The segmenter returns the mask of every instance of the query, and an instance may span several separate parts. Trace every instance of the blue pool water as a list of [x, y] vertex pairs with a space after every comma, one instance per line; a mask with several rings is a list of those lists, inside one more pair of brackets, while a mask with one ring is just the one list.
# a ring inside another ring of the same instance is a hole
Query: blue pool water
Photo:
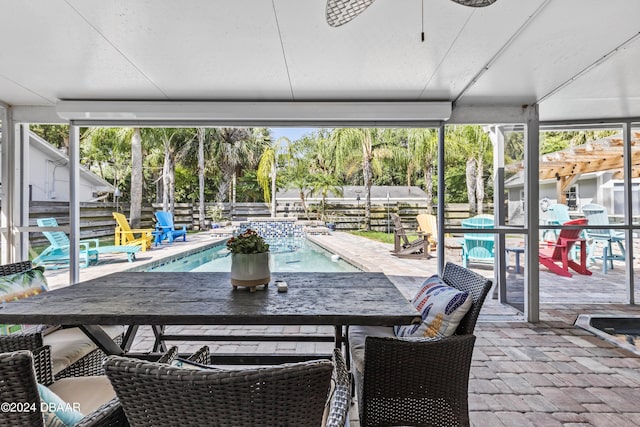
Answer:
[[[266, 239], [270, 246], [270, 271], [275, 272], [354, 272], [360, 270], [336, 256], [312, 243], [305, 238], [283, 238], [279, 239]], [[152, 268], [146, 271], [182, 272], [186, 271], [199, 272], [229, 272], [231, 267], [231, 256], [225, 245], [221, 244], [195, 254]]]

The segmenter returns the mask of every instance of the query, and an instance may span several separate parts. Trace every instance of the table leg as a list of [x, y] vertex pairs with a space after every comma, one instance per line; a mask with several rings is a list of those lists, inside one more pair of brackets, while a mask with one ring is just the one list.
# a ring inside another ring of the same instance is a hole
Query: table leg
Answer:
[[138, 325], [130, 325], [127, 329], [125, 333], [122, 345], [122, 349], [126, 352], [130, 350], [139, 327]]
[[341, 348], [342, 345], [344, 341], [343, 329], [342, 325], [335, 325], [334, 328], [334, 340], [335, 348]]
[[165, 326], [163, 325], [152, 325], [152, 328], [155, 338], [153, 349], [154, 352], [166, 352], [167, 348], [166, 344], [163, 338]]
[[111, 338], [100, 326], [96, 325], [79, 325], [80, 329], [103, 351], [108, 355], [123, 355], [124, 353], [123, 349], [117, 344]]

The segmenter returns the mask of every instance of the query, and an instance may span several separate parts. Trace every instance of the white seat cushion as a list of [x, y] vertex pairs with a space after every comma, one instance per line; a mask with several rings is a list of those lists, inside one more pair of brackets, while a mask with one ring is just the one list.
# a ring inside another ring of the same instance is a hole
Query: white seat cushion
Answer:
[[349, 348], [353, 370], [352, 370], [355, 390], [357, 399], [361, 399], [364, 374], [365, 342], [367, 336], [384, 337], [396, 338], [393, 327], [373, 326], [349, 326], [348, 332], [349, 344]]
[[[59, 329], [43, 337], [43, 344], [51, 346], [51, 351], [53, 370], [54, 375], [76, 362], [97, 348], [97, 346], [78, 327]], [[123, 333], [123, 326], [104, 326], [103, 329], [111, 338], [115, 338]]]
[[364, 367], [365, 341], [367, 336], [384, 337], [396, 338], [393, 327], [373, 326], [349, 326], [349, 347], [352, 364], [359, 373], [363, 373]]
[[92, 413], [102, 405], [113, 399], [116, 395], [111, 384], [106, 376], [89, 376], [85, 377], [69, 377], [58, 380], [49, 386], [49, 389], [57, 395], [64, 401], [70, 404], [79, 403], [80, 407], [79, 411], [85, 415]]

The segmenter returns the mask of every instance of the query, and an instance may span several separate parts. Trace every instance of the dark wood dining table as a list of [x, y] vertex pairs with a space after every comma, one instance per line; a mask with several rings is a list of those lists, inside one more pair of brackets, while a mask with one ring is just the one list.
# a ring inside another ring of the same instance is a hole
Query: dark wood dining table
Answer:
[[[418, 312], [384, 274], [360, 272], [340, 273], [272, 273], [271, 285], [252, 293], [246, 288], [232, 289], [228, 273], [196, 272], [118, 272], [6, 304], [0, 308], [0, 323], [47, 324], [78, 326], [107, 354], [124, 354], [129, 352], [139, 326], [151, 325], [156, 336], [155, 350], [165, 350], [167, 341], [219, 341], [323, 341], [322, 337], [303, 335], [241, 335], [233, 337], [226, 335], [170, 335], [165, 333], [165, 325], [332, 325], [336, 335], [328, 338], [338, 346], [346, 343], [345, 327], [352, 325], [372, 325], [387, 326], [409, 324], [420, 321]], [[116, 344], [98, 325], [128, 325], [122, 345]], [[287, 292], [279, 292], [274, 284], [275, 279], [287, 282]], [[252, 363], [248, 359], [232, 355], [242, 362]]]

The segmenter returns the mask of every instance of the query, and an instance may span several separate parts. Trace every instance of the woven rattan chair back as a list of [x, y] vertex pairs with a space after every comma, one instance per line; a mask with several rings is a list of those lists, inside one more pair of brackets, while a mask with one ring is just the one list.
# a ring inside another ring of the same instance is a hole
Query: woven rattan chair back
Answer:
[[[41, 404], [34, 367], [33, 354], [27, 350], [21, 350], [13, 352], [0, 353], [0, 394], [3, 404], [9, 404], [8, 408], [23, 409], [0, 411], [0, 426], [22, 426], [37, 427], [44, 426], [44, 419], [41, 410]], [[124, 413], [117, 399], [113, 399], [89, 414], [85, 414], [84, 418], [77, 423], [75, 427], [111, 427], [128, 426]], [[46, 345], [38, 354], [45, 359], [48, 366], [49, 378], [51, 369], [50, 348]]]
[[37, 410], [9, 411], [11, 410], [0, 411], [0, 425], [7, 426], [43, 426], [43, 418], [40, 410], [40, 402], [31, 352], [24, 350], [13, 352], [0, 354], [0, 392], [3, 404], [20, 403], [21, 407], [35, 408]]
[[472, 307], [462, 320], [454, 335], [437, 341], [426, 339], [407, 339], [367, 337], [365, 344], [364, 373], [359, 403], [360, 422], [362, 426], [400, 425], [423, 426], [469, 426], [468, 403], [468, 382], [475, 337], [473, 333], [481, 308], [492, 285], [492, 281], [459, 265], [447, 263], [441, 278], [450, 286], [470, 294], [473, 301]]
[[131, 426], [155, 425], [260, 426], [290, 425], [295, 426], [320, 426], [329, 391], [333, 365], [329, 360], [306, 362], [271, 367], [242, 370], [197, 370], [177, 368], [156, 363], [110, 355], [105, 362], [105, 371], [112, 384], [121, 403]]
[[475, 328], [480, 311], [492, 284], [491, 280], [457, 264], [450, 263], [446, 263], [443, 273], [442, 279], [450, 286], [462, 291], [468, 292], [471, 296], [473, 300], [472, 306], [460, 323], [455, 333], [458, 335], [468, 334], [472, 334]]
[[451, 336], [439, 341], [411, 341], [392, 338], [366, 337], [365, 378], [363, 385], [360, 413], [361, 426], [378, 426], [397, 425], [449, 427], [469, 425], [468, 406], [468, 381], [475, 336], [471, 335]]

